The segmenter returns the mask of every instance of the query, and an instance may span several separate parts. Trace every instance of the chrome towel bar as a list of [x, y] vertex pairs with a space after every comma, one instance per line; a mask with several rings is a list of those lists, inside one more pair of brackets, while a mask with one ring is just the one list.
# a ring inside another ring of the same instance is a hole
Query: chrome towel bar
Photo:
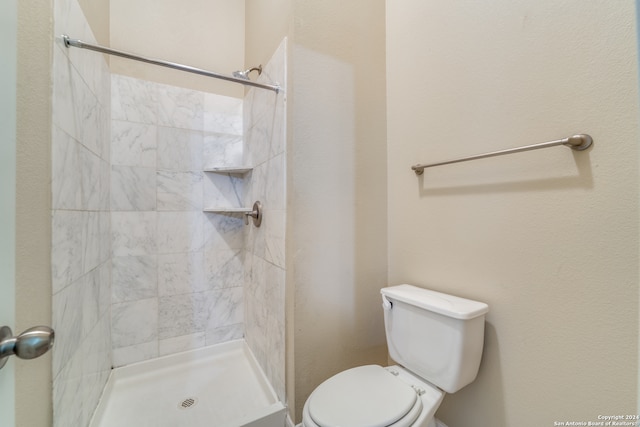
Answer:
[[592, 137], [586, 134], [577, 134], [563, 139], [529, 145], [521, 147], [497, 151], [451, 160], [427, 164], [416, 164], [410, 168], [418, 175], [422, 175], [425, 168], [438, 166], [462, 162], [479, 159], [540, 149], [563, 145], [567, 146], [577, 151], [581, 151], [587, 149], [592, 145], [593, 141]]
[[67, 48], [73, 47], [91, 50], [107, 54], [156, 65], [205, 76], [233, 82], [255, 87], [271, 90], [277, 93], [281, 90], [280, 85], [273, 85], [254, 82], [250, 80], [221, 74], [185, 65], [157, 59], [149, 58], [92, 44], [86, 43], [80, 40], [71, 38], [66, 35], [62, 35], [62, 40]]

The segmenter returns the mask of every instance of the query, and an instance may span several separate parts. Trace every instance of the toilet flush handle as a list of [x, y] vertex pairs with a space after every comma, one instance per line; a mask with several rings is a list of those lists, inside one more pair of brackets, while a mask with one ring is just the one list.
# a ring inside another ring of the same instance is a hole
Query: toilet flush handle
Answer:
[[383, 301], [382, 306], [384, 310], [391, 310], [393, 304], [392, 303], [392, 302], [387, 299], [386, 295], [382, 295], [382, 297]]

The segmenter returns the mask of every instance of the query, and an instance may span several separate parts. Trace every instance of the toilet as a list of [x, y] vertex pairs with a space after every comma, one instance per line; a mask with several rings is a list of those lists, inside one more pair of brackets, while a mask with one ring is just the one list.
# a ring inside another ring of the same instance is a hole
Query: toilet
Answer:
[[454, 393], [470, 383], [476, 378], [482, 354], [484, 338], [484, 318], [489, 309], [487, 304], [404, 284], [381, 289], [387, 342], [390, 355], [397, 365], [383, 367], [376, 365], [361, 366], [341, 372], [326, 380], [313, 391], [304, 405], [302, 427], [447, 427], [444, 423], [436, 419], [434, 415], [446, 393]]

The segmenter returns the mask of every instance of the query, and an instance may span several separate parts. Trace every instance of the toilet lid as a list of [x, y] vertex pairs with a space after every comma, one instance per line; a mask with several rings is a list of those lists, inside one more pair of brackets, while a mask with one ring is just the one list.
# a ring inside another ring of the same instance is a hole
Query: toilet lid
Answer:
[[412, 409], [418, 397], [412, 388], [378, 365], [368, 365], [351, 369], [340, 373], [323, 382], [311, 395], [308, 402], [309, 414], [315, 423], [322, 427], [346, 426], [353, 427], [381, 427], [388, 426], [402, 418]]

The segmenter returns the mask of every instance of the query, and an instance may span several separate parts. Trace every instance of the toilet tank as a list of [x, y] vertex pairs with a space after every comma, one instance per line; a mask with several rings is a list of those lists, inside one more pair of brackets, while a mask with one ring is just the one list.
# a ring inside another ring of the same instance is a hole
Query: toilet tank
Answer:
[[448, 393], [454, 393], [473, 381], [476, 377], [481, 360], [484, 338], [484, 320], [489, 308], [487, 304], [462, 298], [409, 285], [404, 284], [381, 289], [383, 301], [386, 336], [390, 355], [400, 365]]

